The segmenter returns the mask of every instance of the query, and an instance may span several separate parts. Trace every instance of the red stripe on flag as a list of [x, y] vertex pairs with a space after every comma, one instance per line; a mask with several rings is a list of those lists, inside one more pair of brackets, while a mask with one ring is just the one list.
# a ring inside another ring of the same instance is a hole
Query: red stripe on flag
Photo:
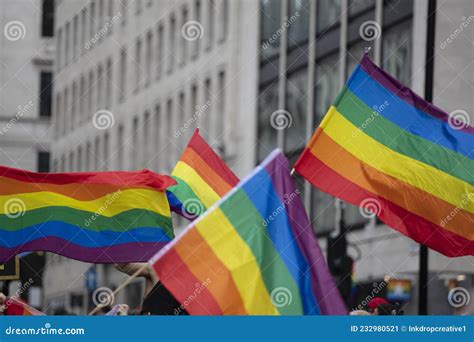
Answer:
[[171, 249], [152, 265], [161, 282], [173, 295], [181, 304], [184, 309], [190, 314], [195, 315], [223, 315], [219, 305], [207, 288], [197, 279], [174, 249]]
[[467, 255], [474, 255], [474, 242], [450, 232], [435, 224], [398, 206], [386, 199], [376, 194], [370, 192], [356, 185], [340, 175], [327, 166], [306, 149], [300, 158], [295, 168], [297, 172], [321, 190], [357, 206], [365, 199], [370, 198], [375, 199], [380, 203], [381, 207], [379, 218], [388, 225], [414, 240], [440, 252], [447, 256], [452, 257]]

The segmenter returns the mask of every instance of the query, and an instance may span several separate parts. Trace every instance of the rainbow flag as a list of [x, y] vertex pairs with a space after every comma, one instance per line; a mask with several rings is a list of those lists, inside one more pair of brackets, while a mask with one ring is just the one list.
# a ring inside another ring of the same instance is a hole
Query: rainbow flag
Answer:
[[4, 262], [17, 254], [28, 251], [48, 251], [85, 262], [100, 263], [135, 262], [147, 260], [174, 237], [169, 206], [165, 192], [167, 187], [176, 184], [172, 178], [154, 173], [148, 170], [126, 172], [42, 173], [37, 173], [0, 166], [0, 262]]
[[20, 299], [16, 297], [7, 297], [4, 305], [5, 307], [4, 314], [14, 316], [39, 316], [46, 315], [40, 311], [29, 305]]
[[372, 63], [368, 57], [364, 56], [334, 104], [330, 109], [295, 165], [296, 170], [315, 186], [332, 195], [369, 210], [388, 225], [410, 238], [450, 257], [474, 254], [474, 128], [467, 125], [466, 120], [453, 113], [449, 115], [427, 102]]
[[187, 310], [190, 314], [207, 315], [264, 315], [345, 314], [346, 309], [328, 269], [299, 196], [289, 173], [287, 159], [278, 151], [274, 151], [251, 175], [241, 182], [203, 215], [190, 224], [183, 233], [149, 261], [161, 281], [181, 304], [180, 309]]
[[221, 198], [240, 181], [225, 163], [213, 150], [199, 134], [199, 130], [196, 129], [181, 157], [174, 169], [171, 176], [176, 180], [176, 184], [168, 189], [167, 193], [170, 204], [172, 210], [185, 217], [191, 220], [200, 215]]

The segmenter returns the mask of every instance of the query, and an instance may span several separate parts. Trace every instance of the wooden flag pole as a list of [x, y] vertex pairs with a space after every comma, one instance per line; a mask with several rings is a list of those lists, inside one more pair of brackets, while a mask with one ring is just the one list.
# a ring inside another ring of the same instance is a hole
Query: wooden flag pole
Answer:
[[[150, 265], [148, 263], [144, 263], [141, 267], [124, 282], [118, 287], [113, 291], [112, 296], [115, 297], [117, 293], [118, 293], [122, 290], [128, 285], [142, 272]], [[95, 315], [102, 307], [99, 303], [88, 315]]]

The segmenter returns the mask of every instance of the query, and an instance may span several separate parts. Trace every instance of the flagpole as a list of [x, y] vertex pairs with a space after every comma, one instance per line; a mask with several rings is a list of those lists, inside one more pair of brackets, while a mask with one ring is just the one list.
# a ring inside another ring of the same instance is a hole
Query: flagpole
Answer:
[[[113, 299], [117, 294], [119, 292], [125, 288], [128, 285], [142, 272], [150, 265], [148, 263], [144, 263], [135, 273], [130, 276], [127, 280], [114, 290], [112, 294], [111, 295]], [[102, 306], [98, 305], [87, 315], [95, 315]]]
[[[431, 103], [433, 99], [434, 61], [434, 55], [435, 51], [434, 47], [435, 41], [436, 19], [436, 0], [428, 0], [427, 25], [426, 50], [425, 65], [425, 100]], [[429, 252], [426, 245], [421, 244], [419, 254], [419, 286], [418, 290], [419, 294], [418, 309], [419, 315], [428, 315], [428, 270]]]

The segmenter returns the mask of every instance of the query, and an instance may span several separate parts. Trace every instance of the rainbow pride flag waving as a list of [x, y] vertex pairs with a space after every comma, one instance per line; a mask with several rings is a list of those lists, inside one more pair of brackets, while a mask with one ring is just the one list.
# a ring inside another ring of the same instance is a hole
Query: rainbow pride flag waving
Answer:
[[176, 183], [172, 178], [154, 173], [148, 170], [128, 172], [37, 173], [0, 166], [0, 263], [5, 261], [17, 254], [28, 251], [48, 251], [85, 262], [98, 263], [110, 263], [146, 261], [174, 237], [169, 206], [165, 192], [166, 188]]
[[299, 196], [290, 175], [286, 158], [277, 150], [272, 153], [255, 171], [186, 228], [184, 232], [149, 261], [160, 280], [190, 314], [207, 315], [261, 315], [346, 314], [346, 309], [336, 286], [331, 277]]
[[225, 163], [213, 150], [199, 134], [199, 130], [196, 129], [181, 157], [174, 169], [172, 175], [177, 184], [169, 188], [167, 192], [171, 208], [174, 211], [190, 220], [194, 219], [204, 212], [237, 184], [239, 180], [231, 170]]
[[474, 254], [474, 128], [468, 125], [469, 118], [456, 111], [449, 115], [421, 98], [371, 62], [368, 57], [364, 56], [295, 165], [296, 171], [321, 190], [355, 205], [367, 208], [388, 225], [414, 240], [450, 257]]

